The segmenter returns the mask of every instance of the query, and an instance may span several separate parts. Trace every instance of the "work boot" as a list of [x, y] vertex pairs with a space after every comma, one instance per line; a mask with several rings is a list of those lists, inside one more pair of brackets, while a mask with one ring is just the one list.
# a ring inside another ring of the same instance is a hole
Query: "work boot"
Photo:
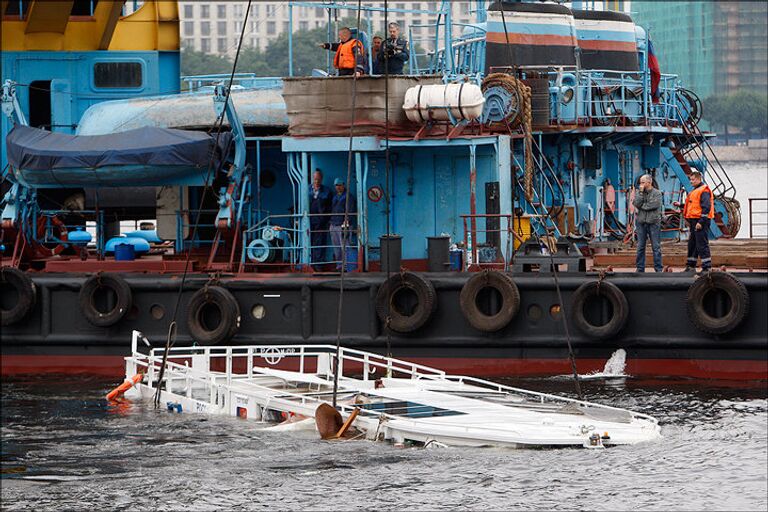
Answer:
[[696, 269], [694, 268], [696, 267], [686, 266], [683, 272], [688, 273], [695, 273]]

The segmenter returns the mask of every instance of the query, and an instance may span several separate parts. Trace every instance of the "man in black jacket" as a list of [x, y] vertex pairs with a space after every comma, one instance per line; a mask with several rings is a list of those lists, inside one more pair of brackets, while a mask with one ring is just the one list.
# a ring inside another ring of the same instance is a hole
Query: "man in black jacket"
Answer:
[[388, 24], [388, 33], [389, 37], [382, 43], [381, 48], [376, 57], [375, 69], [381, 74], [385, 74], [388, 67], [389, 74], [396, 75], [402, 75], [404, 66], [409, 59], [409, 54], [408, 41], [399, 37], [399, 25], [393, 22]]

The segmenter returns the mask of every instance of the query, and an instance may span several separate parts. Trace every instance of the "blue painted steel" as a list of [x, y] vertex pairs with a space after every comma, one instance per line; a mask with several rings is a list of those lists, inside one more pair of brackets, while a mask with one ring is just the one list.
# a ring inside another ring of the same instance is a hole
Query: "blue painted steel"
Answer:
[[117, 243], [114, 247], [114, 256], [116, 261], [131, 261], [135, 260], [136, 254], [135, 246], [128, 243], [123, 242]]
[[150, 249], [150, 244], [145, 239], [141, 238], [127, 237], [121, 236], [109, 239], [106, 243], [104, 249], [105, 253], [114, 253], [119, 244], [124, 244], [132, 246], [137, 254], [147, 253]]
[[126, 237], [131, 238], [141, 238], [145, 240], [150, 243], [162, 243], [162, 240], [158, 237], [156, 229], [148, 230], [143, 229], [130, 232], [125, 234]]
[[92, 241], [92, 236], [89, 232], [84, 230], [82, 226], [78, 226], [72, 231], [68, 232], [68, 241], [75, 245], [80, 246], [84, 246]]

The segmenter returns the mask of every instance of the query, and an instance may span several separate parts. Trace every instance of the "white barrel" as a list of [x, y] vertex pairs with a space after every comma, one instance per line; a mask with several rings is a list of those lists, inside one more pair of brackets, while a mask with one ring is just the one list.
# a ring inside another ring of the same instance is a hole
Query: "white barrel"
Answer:
[[448, 121], [452, 118], [457, 121], [478, 119], [481, 115], [485, 101], [480, 86], [470, 83], [454, 83], [450, 84], [419, 85], [410, 88], [406, 91], [403, 108], [409, 120], [413, 122], [420, 123], [430, 120], [441, 121]]

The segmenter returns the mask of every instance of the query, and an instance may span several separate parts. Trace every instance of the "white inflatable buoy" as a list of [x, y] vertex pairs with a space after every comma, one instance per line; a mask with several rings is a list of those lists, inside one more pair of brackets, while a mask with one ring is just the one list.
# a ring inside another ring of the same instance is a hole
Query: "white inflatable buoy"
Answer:
[[450, 121], [452, 116], [455, 121], [472, 121], [481, 117], [485, 100], [481, 89], [477, 84], [467, 83], [420, 85], [408, 89], [405, 95], [403, 109], [411, 122], [422, 123], [428, 120], [443, 121]]

